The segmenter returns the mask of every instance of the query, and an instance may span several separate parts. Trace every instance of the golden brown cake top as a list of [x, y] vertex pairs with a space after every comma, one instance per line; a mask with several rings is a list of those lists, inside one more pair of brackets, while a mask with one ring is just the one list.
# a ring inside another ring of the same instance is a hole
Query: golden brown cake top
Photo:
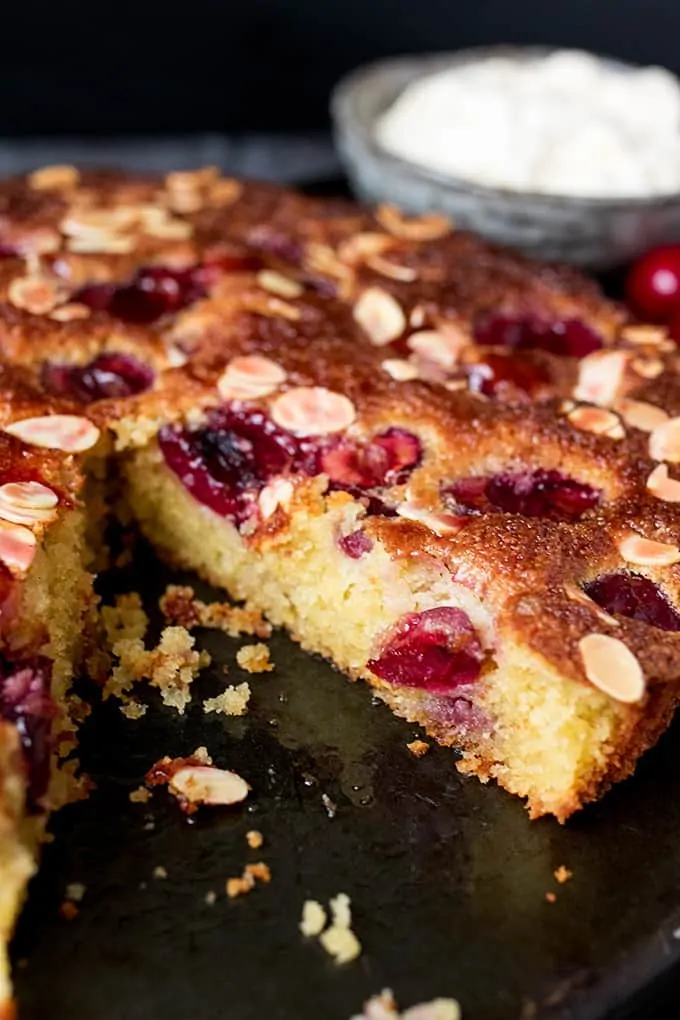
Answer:
[[[582, 641], [597, 632], [635, 655], [649, 687], [675, 679], [680, 671], [679, 589], [680, 481], [672, 476], [680, 457], [680, 401], [676, 347], [659, 328], [636, 325], [575, 270], [535, 264], [452, 228], [438, 215], [409, 219], [388, 206], [371, 213], [350, 202], [309, 198], [279, 188], [221, 178], [215, 170], [170, 175], [161, 180], [86, 173], [51, 167], [0, 186], [0, 350], [7, 365], [0, 386], [0, 424], [12, 434], [8, 479], [26, 454], [36, 464], [41, 483], [62, 491], [55, 472], [64, 469], [76, 494], [75, 456], [103, 449], [111, 431], [119, 448], [148, 441], [164, 423], [186, 417], [195, 429], [209, 407], [206, 427], [229, 429], [233, 417], [260, 416], [297, 446], [287, 470], [297, 481], [322, 472], [332, 490], [364, 500], [366, 535], [380, 538], [394, 555], [441, 563], [454, 579], [473, 588], [494, 610], [498, 631], [530, 646], [569, 677], [594, 680], [597, 652]], [[284, 504], [274, 502], [272, 513], [248, 521], [248, 541], [269, 541], [286, 519]]]

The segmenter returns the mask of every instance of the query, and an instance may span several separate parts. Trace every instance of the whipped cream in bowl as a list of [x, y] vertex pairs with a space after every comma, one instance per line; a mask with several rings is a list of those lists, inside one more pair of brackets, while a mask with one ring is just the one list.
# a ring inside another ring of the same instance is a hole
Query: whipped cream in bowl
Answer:
[[565, 261], [601, 270], [633, 259], [652, 246], [680, 240], [680, 83], [663, 68], [643, 68], [584, 52], [533, 47], [496, 46], [449, 53], [390, 58], [356, 69], [335, 87], [331, 105], [337, 146], [355, 193], [373, 204], [393, 203], [409, 214], [444, 213], [462, 227], [542, 259]]
[[494, 187], [557, 195], [617, 198], [643, 198], [680, 192], [680, 81], [668, 71], [659, 67], [629, 69], [581, 51], [562, 50], [521, 60], [503, 56], [492, 56], [428, 74], [411, 82], [375, 123], [375, 138], [387, 152], [428, 169]]

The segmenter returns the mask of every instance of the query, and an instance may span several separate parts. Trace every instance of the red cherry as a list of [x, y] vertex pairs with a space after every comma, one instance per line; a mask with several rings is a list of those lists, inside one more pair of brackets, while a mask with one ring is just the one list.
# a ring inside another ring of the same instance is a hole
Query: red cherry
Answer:
[[627, 299], [634, 312], [642, 318], [656, 322], [665, 322], [671, 319], [676, 311], [680, 310], [680, 245], [669, 245], [653, 249], [636, 261], [629, 272], [626, 282], [626, 291]]

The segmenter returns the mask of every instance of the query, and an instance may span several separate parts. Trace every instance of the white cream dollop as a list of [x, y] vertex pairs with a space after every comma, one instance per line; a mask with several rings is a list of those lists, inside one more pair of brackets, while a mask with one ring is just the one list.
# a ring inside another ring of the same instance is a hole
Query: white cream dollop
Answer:
[[518, 59], [490, 57], [426, 76], [411, 83], [377, 122], [376, 139], [389, 152], [430, 169], [489, 186], [562, 195], [598, 197], [644, 197], [680, 191], [680, 81], [665, 68], [621, 69], [586, 52], [563, 50], [542, 58]]

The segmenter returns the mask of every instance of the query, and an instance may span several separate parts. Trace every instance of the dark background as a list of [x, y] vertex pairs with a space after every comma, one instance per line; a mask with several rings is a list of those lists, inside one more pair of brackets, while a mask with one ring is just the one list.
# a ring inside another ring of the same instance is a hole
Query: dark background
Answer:
[[390, 54], [503, 42], [581, 46], [644, 63], [660, 63], [680, 72], [680, 2], [674, 0], [426, 0], [194, 0], [178, 5], [176, 0], [127, 0], [105, 5], [79, 0], [23, 0], [3, 6], [0, 69], [0, 135], [55, 134], [125, 134], [132, 133], [293, 131], [323, 128], [327, 122], [327, 99], [333, 83], [347, 70], [366, 60]]

